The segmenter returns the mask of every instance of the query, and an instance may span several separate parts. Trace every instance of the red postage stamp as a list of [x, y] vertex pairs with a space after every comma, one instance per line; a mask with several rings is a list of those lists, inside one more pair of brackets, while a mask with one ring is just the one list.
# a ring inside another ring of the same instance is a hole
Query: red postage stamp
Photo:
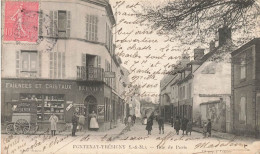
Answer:
[[11, 1], [7, 1], [5, 4], [5, 18], [4, 41], [19, 41], [36, 42], [38, 38], [38, 12], [39, 6], [38, 2], [27, 2]]

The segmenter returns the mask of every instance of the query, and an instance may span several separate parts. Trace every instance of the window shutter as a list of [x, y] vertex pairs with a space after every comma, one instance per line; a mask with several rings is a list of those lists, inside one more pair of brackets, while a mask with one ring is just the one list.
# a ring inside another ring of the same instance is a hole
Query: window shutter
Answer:
[[39, 27], [38, 25], [39, 32], [39, 36], [42, 36], [43, 35], [43, 31], [42, 26], [43, 28], [43, 22], [42, 24], [43, 20], [43, 13], [41, 9], [39, 12]]
[[86, 54], [82, 53], [82, 66], [86, 66]]
[[66, 37], [70, 37], [70, 33], [71, 23], [71, 12], [69, 11], [67, 11], [67, 18], [66, 31]]
[[39, 63], [38, 64], [38, 77], [41, 77], [41, 73], [42, 69], [41, 70], [42, 66], [42, 51], [39, 51], [38, 57], [39, 61], [38, 59]]
[[97, 62], [97, 67], [100, 68], [101, 68], [101, 56], [97, 56], [98, 64]]
[[54, 25], [53, 20], [53, 11], [50, 11], [49, 18], [50, 16], [50, 36], [54, 37], [52, 36], [54, 36], [53, 28], [54, 30], [53, 25]]
[[50, 52], [50, 75], [49, 73], [50, 78], [53, 78], [53, 71], [54, 65], [53, 67], [54, 57], [53, 52]]
[[62, 52], [62, 78], [65, 78], [65, 52]]
[[57, 37], [58, 35], [58, 11], [54, 11], [53, 25], [53, 37]]
[[95, 41], [98, 41], [98, 16], [95, 16], [95, 32], [94, 30], [95, 36]]
[[88, 31], [89, 25], [88, 21], [89, 23], [89, 15], [86, 15], [85, 19], [86, 21], [86, 39], [89, 40], [88, 36], [89, 34], [89, 29]]
[[20, 51], [16, 51], [16, 77], [19, 77], [20, 73]]

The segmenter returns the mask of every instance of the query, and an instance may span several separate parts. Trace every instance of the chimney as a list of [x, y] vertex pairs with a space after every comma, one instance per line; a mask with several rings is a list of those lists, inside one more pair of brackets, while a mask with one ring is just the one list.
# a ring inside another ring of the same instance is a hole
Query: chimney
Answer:
[[229, 28], [226, 26], [225, 26], [221, 28], [220, 27], [218, 31], [219, 35], [219, 46], [221, 46], [225, 44], [229, 41], [231, 41], [231, 28]]
[[204, 50], [206, 50], [201, 48], [197, 48], [195, 49], [194, 50], [194, 60], [198, 60], [202, 58], [204, 55]]
[[215, 48], [215, 41], [212, 40], [210, 43], [209, 50], [209, 52], [212, 52]]

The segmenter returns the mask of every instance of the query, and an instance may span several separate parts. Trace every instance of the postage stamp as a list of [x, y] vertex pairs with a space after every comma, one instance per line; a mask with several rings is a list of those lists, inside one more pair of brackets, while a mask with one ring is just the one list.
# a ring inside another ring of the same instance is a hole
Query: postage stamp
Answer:
[[36, 42], [38, 38], [38, 12], [39, 6], [38, 2], [29, 2], [11, 1], [7, 1], [5, 4], [5, 15], [4, 36], [4, 41], [19, 41]]

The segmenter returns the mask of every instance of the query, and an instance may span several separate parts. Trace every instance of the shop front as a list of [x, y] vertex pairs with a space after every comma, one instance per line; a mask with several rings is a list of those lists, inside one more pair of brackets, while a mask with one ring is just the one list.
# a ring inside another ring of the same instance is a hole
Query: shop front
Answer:
[[[105, 91], [104, 84], [101, 82], [80, 82], [73, 80], [61, 80], [39, 79], [2, 79], [1, 103], [2, 111], [1, 115], [2, 117], [2, 123], [6, 123], [12, 121], [12, 114], [14, 110], [14, 105], [18, 105], [21, 103], [32, 103], [36, 104], [37, 108], [37, 112], [36, 117], [38, 125], [40, 130], [47, 130], [50, 126], [49, 121], [50, 115], [54, 113], [59, 119], [58, 124], [58, 129], [63, 130], [71, 124], [71, 119], [74, 112], [75, 112], [80, 116], [84, 116], [84, 121], [83, 128], [86, 129], [89, 127], [89, 114], [94, 111], [97, 115], [97, 120], [101, 127], [100, 130], [104, 130], [102, 126], [108, 114], [105, 110], [105, 101], [104, 97]], [[105, 90], [109, 90], [108, 88]]]

